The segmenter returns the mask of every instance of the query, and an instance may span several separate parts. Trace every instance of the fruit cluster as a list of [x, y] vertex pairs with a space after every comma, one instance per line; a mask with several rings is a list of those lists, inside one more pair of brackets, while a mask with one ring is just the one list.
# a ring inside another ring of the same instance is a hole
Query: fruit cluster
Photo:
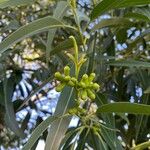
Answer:
[[55, 77], [59, 82], [60, 80], [60, 84], [56, 87], [56, 91], [61, 92], [65, 86], [68, 86], [75, 87], [75, 88], [78, 92], [79, 96], [82, 100], [86, 100], [87, 98], [94, 99], [95, 99], [95, 91], [97, 91], [98, 90], [100, 86], [96, 83], [93, 83], [93, 81], [95, 77], [95, 73], [91, 73], [89, 76], [86, 74], [83, 75], [80, 81], [78, 81], [75, 77], [71, 77], [70, 74], [70, 68], [71, 67], [67, 66], [65, 67], [64, 68], [64, 74], [59, 73], [61, 72], [57, 72], [55, 73]]

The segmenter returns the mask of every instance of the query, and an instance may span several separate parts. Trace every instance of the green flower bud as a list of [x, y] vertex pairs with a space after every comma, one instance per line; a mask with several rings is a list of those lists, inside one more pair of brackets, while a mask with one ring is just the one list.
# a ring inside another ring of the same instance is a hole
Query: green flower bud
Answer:
[[80, 87], [82, 88], [86, 88], [86, 84], [85, 83], [81, 81], [79, 84]]
[[82, 77], [83, 80], [87, 80], [88, 79], [88, 75], [86, 74], [85, 73]]
[[85, 83], [87, 85], [89, 83], [88, 80], [88, 75], [86, 74], [85, 73], [82, 77], [81, 81]]
[[60, 72], [56, 72], [55, 75], [54, 75], [57, 80], [62, 81], [63, 79], [63, 77]]
[[75, 85], [77, 83], [77, 79], [73, 77], [72, 76], [71, 80]]
[[64, 83], [59, 84], [56, 88], [57, 93], [58, 92], [61, 92], [66, 84]]
[[71, 78], [70, 76], [65, 76], [64, 79], [64, 81], [68, 82]]
[[86, 90], [82, 90], [81, 95], [81, 99], [86, 100], [87, 98], [87, 91]]
[[88, 97], [93, 100], [94, 98], [95, 100], [95, 94], [89, 89], [88, 88], [87, 93]]
[[65, 66], [64, 69], [64, 74], [65, 76], [69, 76], [70, 74], [70, 67], [69, 66]]
[[72, 87], [76, 86], [75, 85], [75, 83], [71, 81], [70, 80], [67, 84]]
[[93, 89], [98, 90], [100, 88], [99, 84], [95, 83], [92, 85]]
[[89, 82], [93, 81], [96, 75], [94, 74], [96, 73], [91, 73], [89, 77]]

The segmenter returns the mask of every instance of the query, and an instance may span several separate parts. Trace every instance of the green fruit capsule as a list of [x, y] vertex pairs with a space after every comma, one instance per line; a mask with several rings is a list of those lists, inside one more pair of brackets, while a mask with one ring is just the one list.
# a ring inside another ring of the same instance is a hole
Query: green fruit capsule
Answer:
[[81, 94], [81, 98], [82, 100], [86, 100], [87, 98], [87, 91], [86, 90], [82, 90]]
[[65, 66], [64, 69], [64, 74], [65, 76], [69, 76], [70, 74], [70, 67], [69, 66]]
[[68, 82], [71, 78], [70, 76], [65, 76], [64, 79], [64, 81]]
[[92, 85], [93, 89], [98, 90], [100, 88], [99, 84], [95, 83]]
[[93, 81], [96, 75], [94, 74], [96, 73], [91, 73], [89, 77], [89, 82]]
[[57, 93], [58, 92], [61, 92], [63, 89], [65, 85], [65, 83], [63, 83], [59, 84], [56, 88]]
[[75, 86], [74, 82], [70, 81], [68, 83], [69, 86], [74, 87]]
[[91, 99], [95, 99], [95, 95], [89, 88], [87, 91], [87, 96]]
[[62, 81], [63, 79], [63, 77], [60, 72], [56, 72], [55, 75], [54, 75], [57, 80]]

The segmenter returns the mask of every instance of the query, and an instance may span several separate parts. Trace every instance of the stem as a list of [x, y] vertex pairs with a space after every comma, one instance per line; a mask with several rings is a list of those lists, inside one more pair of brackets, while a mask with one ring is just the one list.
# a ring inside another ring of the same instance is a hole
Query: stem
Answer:
[[142, 143], [130, 149], [133, 150], [144, 150], [146, 148], [150, 147], [150, 141], [149, 141]]
[[80, 25], [76, 11], [77, 10], [72, 8], [73, 14], [76, 21], [77, 27], [77, 29], [81, 38], [82, 43], [84, 51], [86, 50], [85, 47], [84, 39], [82, 33]]

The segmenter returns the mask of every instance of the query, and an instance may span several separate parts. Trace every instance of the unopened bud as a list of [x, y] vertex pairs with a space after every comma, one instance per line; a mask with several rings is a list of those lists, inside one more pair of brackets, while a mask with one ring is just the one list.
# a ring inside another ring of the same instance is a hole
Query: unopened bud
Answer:
[[67, 83], [71, 78], [70, 76], [65, 76], [64, 79]]
[[55, 75], [54, 75], [57, 80], [62, 81], [63, 79], [63, 77], [60, 72], [56, 72]]
[[93, 81], [96, 75], [94, 74], [96, 73], [91, 73], [89, 77], [89, 82]]
[[71, 81], [69, 81], [68, 84], [69, 86], [74, 87], [75, 85], [75, 83]]
[[56, 87], [56, 91], [59, 92], [61, 92], [63, 89], [65, 85], [66, 84], [62, 83], [60, 84]]
[[84, 100], [88, 99], [87, 98], [87, 91], [85, 90], [83, 90], [81, 94], [81, 98]]
[[95, 94], [89, 89], [88, 88], [87, 93], [88, 97], [93, 100], [94, 98], [95, 100]]
[[92, 85], [93, 89], [98, 90], [100, 88], [99, 84], [95, 83]]
[[65, 76], [69, 76], [70, 74], [70, 67], [69, 66], [65, 66], [64, 69], [64, 74]]

